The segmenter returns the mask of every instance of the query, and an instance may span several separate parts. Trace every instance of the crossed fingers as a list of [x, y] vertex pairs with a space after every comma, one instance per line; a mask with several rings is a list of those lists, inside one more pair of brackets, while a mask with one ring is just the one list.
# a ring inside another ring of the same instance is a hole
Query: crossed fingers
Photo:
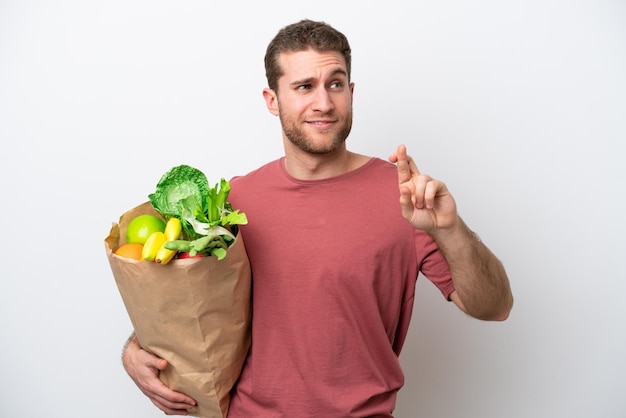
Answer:
[[416, 209], [433, 209], [435, 204], [435, 198], [437, 194], [443, 187], [443, 183], [427, 175], [421, 174], [413, 158], [406, 153], [406, 146], [399, 145], [395, 154], [389, 157], [391, 162], [395, 162], [397, 166], [399, 186], [403, 196], [410, 195], [412, 203]]

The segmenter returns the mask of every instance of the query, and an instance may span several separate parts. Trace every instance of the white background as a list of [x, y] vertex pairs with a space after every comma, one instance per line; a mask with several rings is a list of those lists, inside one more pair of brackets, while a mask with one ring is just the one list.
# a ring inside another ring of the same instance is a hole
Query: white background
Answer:
[[246, 172], [283, 154], [278, 120], [266, 111], [260, 91], [266, 84], [262, 59], [266, 45], [280, 27], [305, 17], [327, 21], [349, 36], [354, 55], [355, 125], [348, 146], [355, 151], [385, 158], [404, 142], [424, 172], [445, 180], [457, 199], [461, 214], [505, 263], [517, 301], [508, 322], [491, 324], [468, 318], [443, 300], [431, 284], [421, 278], [410, 334], [401, 358], [407, 377], [396, 408], [398, 418], [486, 418], [625, 417], [626, 319], [624, 256], [626, 170], [623, 164], [626, 133], [626, 6], [622, 1], [497, 0], [258, 2], [158, 1], [0, 0], [0, 255], [0, 415], [4, 417], [163, 417], [133, 384], [121, 367], [119, 354], [131, 326], [106, 260], [103, 239], [122, 212], [146, 200], [163, 172], [183, 162], [202, 169], [212, 182]]

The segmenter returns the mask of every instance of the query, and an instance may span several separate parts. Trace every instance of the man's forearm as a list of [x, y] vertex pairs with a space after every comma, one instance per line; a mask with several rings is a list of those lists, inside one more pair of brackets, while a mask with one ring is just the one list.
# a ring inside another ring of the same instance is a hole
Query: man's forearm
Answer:
[[508, 278], [502, 263], [481, 241], [476, 234], [471, 231], [459, 217], [459, 223], [449, 229], [432, 234], [449, 265], [456, 291], [466, 313], [479, 319], [488, 320], [503, 320], [507, 318], [513, 304], [513, 299]]

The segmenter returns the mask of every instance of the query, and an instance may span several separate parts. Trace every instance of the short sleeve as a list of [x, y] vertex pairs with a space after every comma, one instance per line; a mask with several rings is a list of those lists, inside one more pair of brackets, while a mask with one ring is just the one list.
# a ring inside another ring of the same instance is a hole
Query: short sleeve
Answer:
[[423, 231], [416, 230], [416, 236], [415, 241], [417, 258], [420, 272], [439, 289], [443, 296], [449, 300], [449, 296], [455, 289], [449, 266], [439, 248], [434, 240], [430, 235]]

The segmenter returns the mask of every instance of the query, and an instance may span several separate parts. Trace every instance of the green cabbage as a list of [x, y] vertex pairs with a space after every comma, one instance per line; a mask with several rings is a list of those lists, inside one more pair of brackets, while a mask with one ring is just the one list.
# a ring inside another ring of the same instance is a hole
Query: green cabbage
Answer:
[[162, 176], [156, 187], [156, 191], [148, 196], [153, 207], [166, 221], [172, 217], [178, 217], [181, 221], [183, 232], [188, 240], [194, 240], [209, 235], [222, 235], [234, 240], [236, 231], [236, 225], [247, 224], [246, 215], [238, 210], [233, 210], [231, 204], [227, 201], [230, 190], [230, 185], [223, 177], [220, 182], [211, 188], [204, 173], [193, 167], [186, 165], [181, 165], [172, 168]]

